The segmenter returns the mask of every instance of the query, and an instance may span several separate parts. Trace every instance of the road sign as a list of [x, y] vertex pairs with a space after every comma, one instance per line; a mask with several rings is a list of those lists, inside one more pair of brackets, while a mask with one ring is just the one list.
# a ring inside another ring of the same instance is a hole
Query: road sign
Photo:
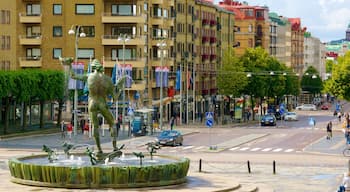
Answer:
[[127, 113], [129, 115], [133, 115], [134, 113], [134, 109], [130, 107], [129, 106]]
[[213, 119], [207, 119], [206, 122], [206, 126], [210, 128], [213, 126]]
[[205, 117], [206, 115], [206, 119], [213, 119], [213, 115], [214, 117], [213, 112], [206, 112]]

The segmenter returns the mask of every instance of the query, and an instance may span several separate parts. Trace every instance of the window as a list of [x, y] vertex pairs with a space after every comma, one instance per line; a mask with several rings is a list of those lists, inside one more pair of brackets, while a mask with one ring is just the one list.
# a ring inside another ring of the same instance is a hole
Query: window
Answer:
[[54, 48], [53, 51], [53, 58], [55, 59], [59, 59], [57, 58], [62, 57], [62, 48]]
[[94, 13], [95, 7], [94, 9], [94, 4], [76, 4], [75, 10], [76, 14], [91, 15], [95, 14]]
[[1, 10], [1, 16], [0, 14], [1, 24], [10, 24], [10, 11], [6, 10]]
[[53, 26], [53, 37], [62, 37], [62, 26]]
[[127, 49], [126, 47], [125, 52], [125, 57], [123, 58], [123, 49], [112, 49], [111, 52], [112, 60], [115, 60], [117, 57], [120, 63], [123, 59], [128, 60], [131, 60], [135, 58], [136, 58], [136, 50], [134, 49]]
[[28, 48], [26, 52], [28, 53], [26, 55], [28, 60], [36, 60], [40, 59], [41, 55], [41, 51], [40, 48]]
[[1, 49], [4, 50], [8, 50], [10, 49], [11, 41], [10, 42], [11, 38], [12, 37], [3, 35], [2, 37], [1, 35]]
[[92, 48], [82, 48], [78, 49], [78, 59], [89, 59], [90, 57], [94, 58], [94, 49]]
[[111, 6], [112, 10], [112, 15], [136, 15], [136, 6], [134, 5], [119, 5], [121, 4], [117, 5], [115, 4]]
[[54, 4], [53, 7], [53, 14], [56, 15], [62, 15], [62, 5], [60, 4]]
[[27, 10], [27, 15], [30, 16], [39, 16], [41, 14], [41, 10], [39, 9], [41, 9], [40, 4], [27, 4], [27, 8], [26, 12]]
[[29, 38], [40, 37], [41, 35], [41, 30], [40, 26], [29, 26], [26, 28], [26, 32], [27, 38]]
[[95, 30], [94, 26], [82, 26], [82, 31], [80, 32], [84, 32], [86, 35], [86, 37], [95, 37]]

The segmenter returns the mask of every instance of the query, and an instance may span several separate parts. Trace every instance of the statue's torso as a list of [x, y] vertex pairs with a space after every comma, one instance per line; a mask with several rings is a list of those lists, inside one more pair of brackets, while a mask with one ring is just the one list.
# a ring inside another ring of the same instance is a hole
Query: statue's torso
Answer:
[[113, 85], [111, 80], [110, 77], [98, 72], [93, 73], [89, 74], [88, 79], [88, 85], [89, 93], [91, 97], [107, 97], [107, 95], [112, 93]]

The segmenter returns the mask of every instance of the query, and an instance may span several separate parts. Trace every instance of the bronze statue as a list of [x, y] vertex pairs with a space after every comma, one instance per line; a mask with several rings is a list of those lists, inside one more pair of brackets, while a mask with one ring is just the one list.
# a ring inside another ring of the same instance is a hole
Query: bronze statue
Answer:
[[[88, 103], [88, 109], [90, 118], [94, 127], [94, 136], [98, 151], [97, 156], [101, 156], [103, 153], [100, 142], [99, 129], [98, 130], [99, 125], [98, 116], [99, 113], [104, 116], [108, 124], [112, 139], [112, 143], [114, 151], [118, 151], [116, 134], [115, 129], [113, 129], [114, 122], [114, 118], [107, 105], [107, 96], [111, 95], [116, 102], [120, 94], [126, 78], [125, 76], [120, 79], [115, 86], [112, 82], [111, 78], [103, 73], [103, 66], [96, 59], [91, 62], [92, 73], [88, 74], [80, 75], [75, 74], [73, 70], [70, 70], [71, 78], [87, 82], [89, 94]], [[71, 59], [62, 59], [60, 58], [62, 64], [65, 64], [71, 61]], [[66, 63], [66, 60], [69, 61]]]

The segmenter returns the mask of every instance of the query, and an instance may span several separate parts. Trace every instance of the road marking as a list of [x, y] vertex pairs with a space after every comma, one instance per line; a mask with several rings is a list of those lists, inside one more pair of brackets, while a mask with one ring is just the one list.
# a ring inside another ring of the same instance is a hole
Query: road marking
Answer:
[[262, 148], [254, 148], [249, 151], [257, 151], [261, 149]]
[[233, 151], [239, 148], [240, 147], [234, 147], [228, 150]]
[[294, 149], [288, 149], [283, 152], [288, 152], [286, 153], [294, 151]]
[[276, 148], [278, 149], [274, 149], [273, 152], [277, 152], [282, 151], [282, 148]]
[[266, 152], [272, 150], [272, 148], [266, 148], [261, 151]]
[[172, 150], [170, 151], [169, 152], [173, 153], [178, 151], [175, 150]]
[[187, 147], [183, 147], [182, 150], [190, 149], [194, 147], [195, 146], [185, 146]]
[[205, 148], [205, 146], [200, 146], [196, 148], [195, 149], [195, 150], [199, 150]]
[[249, 147], [245, 147], [238, 150], [242, 151], [245, 151], [249, 149]]

